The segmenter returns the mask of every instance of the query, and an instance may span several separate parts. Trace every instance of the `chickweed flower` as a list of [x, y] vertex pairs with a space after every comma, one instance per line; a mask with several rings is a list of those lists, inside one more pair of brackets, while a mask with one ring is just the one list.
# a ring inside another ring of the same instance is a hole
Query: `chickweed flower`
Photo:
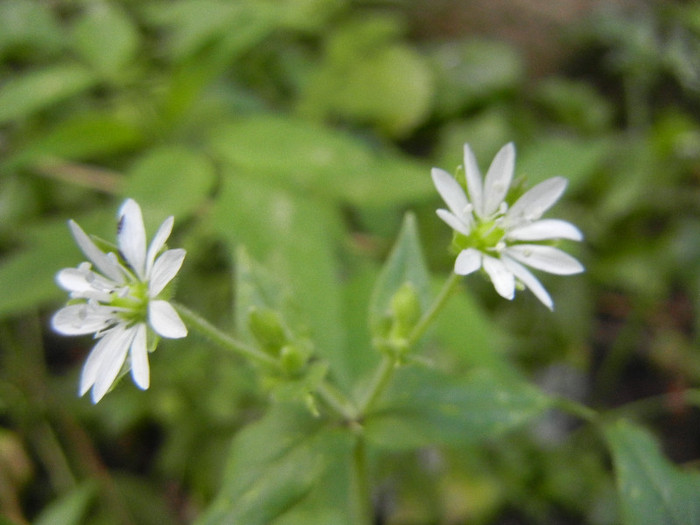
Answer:
[[185, 256], [185, 249], [174, 249], [162, 251], [173, 227], [173, 216], [164, 220], [147, 250], [145, 230], [140, 206], [133, 200], [127, 199], [118, 211], [117, 248], [105, 254], [74, 220], [69, 221], [70, 230], [78, 245], [90, 262], [84, 262], [76, 268], [63, 269], [56, 276], [57, 284], [69, 292], [71, 300], [52, 317], [52, 325], [55, 331], [65, 335], [80, 335], [93, 333], [97, 341], [87, 358], [81, 373], [79, 391], [81, 396], [92, 388], [91, 399], [95, 404], [105, 395], [119, 375], [130, 370], [134, 382], [141, 390], [149, 387], [149, 375], [148, 351], [154, 351], [159, 336], [170, 338], [181, 338], [187, 335], [187, 329], [171, 304], [159, 297], [167, 285], [179, 271]]
[[464, 145], [464, 166], [467, 192], [449, 173], [433, 167], [432, 180], [449, 209], [437, 209], [437, 215], [455, 231], [453, 243], [458, 252], [454, 268], [455, 274], [466, 275], [483, 268], [499, 294], [506, 299], [513, 300], [516, 284], [529, 288], [548, 309], [553, 309], [553, 301], [541, 283], [525, 266], [553, 274], [566, 275], [581, 273], [584, 269], [579, 261], [550, 244], [562, 238], [581, 242], [583, 235], [577, 227], [566, 221], [555, 219], [541, 219], [542, 215], [562, 196], [567, 184], [566, 178], [553, 177], [538, 184], [521, 196], [510, 206], [506, 200], [513, 178], [515, 159], [515, 146], [509, 142], [497, 154], [483, 180], [473, 153], [468, 145]]

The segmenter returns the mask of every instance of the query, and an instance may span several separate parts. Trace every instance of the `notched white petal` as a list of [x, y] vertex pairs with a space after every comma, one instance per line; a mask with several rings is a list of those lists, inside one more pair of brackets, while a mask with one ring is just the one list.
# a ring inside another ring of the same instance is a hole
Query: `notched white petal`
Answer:
[[501, 261], [497, 259], [487, 256], [483, 256], [483, 265], [484, 269], [489, 276], [498, 294], [509, 300], [513, 299], [515, 291], [515, 279], [513, 273], [509, 271]]
[[469, 248], [460, 252], [455, 262], [454, 272], [459, 275], [467, 275], [479, 269], [482, 263], [482, 255], [477, 249]]
[[559, 249], [549, 246], [524, 244], [507, 247], [507, 254], [518, 261], [534, 268], [550, 273], [560, 275], [569, 275], [579, 273], [584, 271], [584, 267], [578, 260]]
[[515, 226], [524, 221], [531, 222], [538, 219], [559, 199], [565, 190], [568, 183], [566, 179], [562, 177], [553, 177], [538, 184], [521, 196], [506, 214], [506, 219], [509, 224]]
[[464, 164], [468, 195], [471, 202], [477, 215], [481, 217], [484, 215], [483, 196], [483, 186], [481, 174], [474, 155], [468, 144], [464, 144]]
[[187, 336], [187, 329], [175, 310], [167, 301], [161, 300], [155, 300], [149, 302], [149, 321], [155, 332], [163, 337], [170, 338], [181, 338]]
[[99, 249], [89, 237], [75, 221], [68, 220], [69, 227], [74, 238], [81, 250], [96, 267], [100, 271], [106, 276], [119, 283], [123, 283], [124, 279], [118, 265], [103, 252]]
[[105, 307], [93, 306], [84, 303], [65, 306], [55, 313], [51, 320], [52, 327], [55, 331], [64, 335], [83, 335], [97, 332], [106, 328], [112, 323], [113, 317], [111, 310]]
[[156, 297], [175, 276], [181, 267], [186, 253], [185, 249], [175, 249], [164, 252], [154, 263], [149, 282], [149, 293], [150, 297]]
[[507, 268], [514, 274], [516, 278], [536, 296], [550, 311], [553, 310], [553, 300], [547, 291], [538, 279], [522, 265], [506, 256], [503, 256], [502, 260]]
[[438, 168], [433, 168], [431, 172], [431, 176], [437, 190], [452, 213], [458, 217], [460, 217], [464, 214], [464, 210], [468, 207], [469, 202], [464, 191], [457, 181], [448, 173]]
[[132, 199], [127, 199], [119, 210], [119, 218], [117, 239], [120, 252], [142, 281], [145, 277], [146, 247], [146, 235], [141, 210], [138, 204]]
[[515, 228], [508, 232], [508, 238], [513, 240], [526, 241], [538, 241], [554, 239], [565, 239], [577, 241], [583, 240], [583, 234], [576, 226], [569, 222], [556, 219], [543, 219], [521, 227]]
[[134, 383], [143, 390], [149, 389], [150, 377], [147, 346], [147, 330], [145, 324], [141, 323], [136, 328], [136, 333], [130, 349], [131, 373]]
[[120, 325], [113, 330], [113, 337], [109, 340], [99, 363], [96, 373], [96, 377], [91, 396], [93, 403], [97, 403], [109, 390], [117, 377], [123, 365], [136, 332], [134, 327], [124, 329]]
[[484, 215], [489, 216], [495, 213], [503, 203], [512, 181], [514, 171], [515, 159], [515, 148], [513, 143], [509, 143], [500, 150], [492, 162], [485, 178], [483, 201], [484, 199], [483, 211]]
[[450, 211], [443, 209], [439, 209], [435, 211], [439, 217], [447, 224], [452, 228], [460, 233], [464, 235], [469, 235], [471, 229], [464, 222], [450, 212]]
[[151, 270], [154, 264], [155, 258], [162, 248], [169, 237], [173, 227], [174, 221], [174, 217], [169, 217], [161, 224], [148, 249], [146, 267], [146, 275], [150, 275]]

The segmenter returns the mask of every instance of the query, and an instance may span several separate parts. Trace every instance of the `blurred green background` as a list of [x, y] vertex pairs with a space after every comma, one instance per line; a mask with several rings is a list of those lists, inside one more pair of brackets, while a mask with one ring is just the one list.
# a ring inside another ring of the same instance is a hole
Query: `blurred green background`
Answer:
[[[77, 397], [77, 377], [91, 341], [52, 335], [47, 321], [66, 296], [52, 281], [57, 270], [83, 260], [65, 225], [73, 217], [87, 231], [113, 239], [115, 209], [127, 195], [141, 203], [150, 234], [168, 214], [177, 217], [171, 244], [189, 250], [175, 296], [222, 327], [232, 328], [236, 314], [233, 253], [240, 245], [276, 275], [335, 371], [337, 384], [346, 389], [376, 362], [371, 354], [352, 351], [368, 345], [367, 298], [407, 210], [414, 210], [431, 273], [443, 277], [451, 270], [450, 231], [433, 213], [441, 203], [430, 182], [430, 166], [456, 171], [465, 141], [471, 144], [484, 171], [500, 146], [513, 140], [519, 149], [515, 172], [531, 185], [556, 174], [569, 178], [569, 189], [551, 215], [573, 221], [585, 233], [586, 242], [566, 248], [586, 264], [586, 274], [568, 278], [543, 276], [556, 304], [552, 315], [525, 291], [510, 303], [499, 298], [484, 279], [468, 277], [423, 352], [454, 367], [516, 367], [543, 388], [603, 410], [628, 410], [656, 432], [668, 457], [685, 466], [700, 460], [700, 411], [685, 404], [681, 392], [700, 384], [700, 4], [680, 1], [296, 0], [3, 0], [0, 7], [0, 503], [7, 523], [174, 524], [192, 521], [216, 494], [231, 437], [268, 406], [250, 367], [223, 354], [196, 337], [162, 343], [151, 357], [151, 389], [143, 393], [125, 380], [97, 406]], [[378, 524], [610, 524], [618, 522], [609, 458], [598, 436], [555, 414], [528, 429], [487, 444], [451, 451], [426, 450], [384, 456], [373, 466]]]

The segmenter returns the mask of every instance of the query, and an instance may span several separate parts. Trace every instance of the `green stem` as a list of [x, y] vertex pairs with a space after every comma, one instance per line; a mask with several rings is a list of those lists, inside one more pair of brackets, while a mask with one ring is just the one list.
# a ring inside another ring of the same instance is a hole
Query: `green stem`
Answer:
[[367, 453], [365, 443], [362, 437], [359, 435], [353, 451], [351, 501], [352, 523], [360, 525], [369, 525], [372, 523], [371, 514], [371, 496], [369, 486], [367, 467]]
[[372, 407], [376, 401], [383, 392], [392, 377], [397, 366], [397, 358], [385, 353], [379, 366], [376, 370], [371, 382], [362, 401], [359, 406], [359, 412], [360, 416], [364, 416]]
[[[408, 350], [418, 342], [437, 315], [445, 305], [447, 300], [455, 289], [460, 280], [460, 276], [456, 274], [452, 273], [445, 283], [435, 299], [428, 309], [422, 316], [409, 335], [406, 341], [406, 350]], [[385, 354], [371, 381], [366, 394], [359, 406], [359, 412], [360, 416], [365, 415], [373, 406], [389, 383], [398, 365], [398, 358], [389, 354]]]
[[317, 387], [316, 392], [321, 399], [331, 408], [347, 421], [354, 421], [357, 417], [357, 409], [347, 398], [332, 385], [325, 381], [322, 381]]
[[425, 312], [410, 334], [407, 343], [409, 348], [416, 344], [419, 339], [420, 339], [436, 316], [445, 304], [447, 300], [456, 288], [456, 286], [460, 281], [461, 276], [451, 272], [450, 277], [446, 281], [441, 290], [429, 309]]
[[254, 362], [273, 369], [279, 369], [279, 365], [278, 361], [269, 355], [234, 338], [219, 329], [197, 314], [181, 304], [171, 302], [187, 325], [220, 346]]
[[566, 398], [560, 397], [556, 397], [554, 400], [554, 406], [563, 411], [580, 418], [590, 423], [595, 423], [599, 418], [598, 412], [586, 406]]
[[[254, 347], [245, 344], [225, 333], [191, 310], [179, 303], [172, 303], [187, 325], [220, 346], [269, 369], [280, 370], [280, 364], [275, 358]], [[357, 409], [344, 395], [327, 382], [322, 382], [317, 388], [316, 392], [323, 401], [343, 418], [348, 421], [357, 419]]]

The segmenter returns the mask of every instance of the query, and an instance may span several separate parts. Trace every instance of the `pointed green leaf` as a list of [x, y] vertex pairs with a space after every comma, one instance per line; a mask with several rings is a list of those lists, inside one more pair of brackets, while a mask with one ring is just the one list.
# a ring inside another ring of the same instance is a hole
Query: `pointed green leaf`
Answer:
[[347, 462], [353, 440], [349, 434], [325, 426], [322, 420], [313, 417], [305, 410], [295, 405], [278, 404], [272, 407], [262, 419], [248, 426], [237, 435], [234, 441], [220, 492], [210, 508], [196, 523], [200, 525], [218, 525], [222, 523], [244, 523], [248, 525], [266, 525], [286, 515], [313, 493], [326, 472], [337, 462]]
[[0, 87], [0, 124], [29, 116], [33, 113], [77, 94], [92, 86], [97, 80], [85, 68], [72, 64], [60, 64], [29, 72], [11, 79]]
[[411, 283], [418, 295], [423, 311], [428, 308], [430, 297], [430, 288], [429, 277], [423, 255], [414, 215], [407, 213], [397, 240], [375, 284], [370, 301], [369, 310], [369, 323], [372, 330], [377, 330], [390, 308], [391, 301], [395, 294], [404, 283]]
[[138, 128], [110, 113], [91, 112], [74, 116], [60, 122], [54, 127], [48, 130], [8, 160], [5, 165], [7, 169], [14, 169], [25, 164], [57, 157], [64, 159], [78, 160], [91, 159], [102, 155], [116, 153], [135, 147], [143, 141], [143, 135]]
[[365, 206], [407, 202], [432, 194], [429, 170], [397, 154], [376, 151], [355, 137], [326, 127], [295, 119], [263, 114], [240, 120], [220, 128], [213, 134], [211, 142], [214, 153], [244, 172], [257, 175], [282, 186], [290, 187], [328, 199]]
[[171, 215], [180, 216], [190, 214], [199, 207], [208, 195], [213, 185], [215, 175], [213, 167], [207, 157], [184, 147], [166, 146], [149, 150], [129, 171], [122, 193], [126, 197], [134, 198], [142, 205], [147, 223], [149, 217], [161, 221], [166, 217]]
[[139, 43], [139, 33], [134, 23], [118, 5], [106, 2], [93, 2], [86, 5], [86, 10], [73, 28], [73, 39], [76, 51], [96, 70], [109, 76], [114, 76], [131, 63], [137, 54]]
[[52, 525], [56, 524], [69, 525], [78, 525], [85, 522], [85, 515], [92, 500], [96, 493], [97, 486], [92, 480], [79, 485], [49, 504], [39, 515], [33, 522], [34, 525]]
[[645, 430], [628, 422], [618, 421], [605, 427], [605, 435], [611, 450], [617, 477], [617, 483], [623, 521], [627, 525], [694, 525], [700, 522], [700, 473], [689, 471], [685, 472], [674, 466], [662, 455], [656, 442]]
[[374, 412], [365, 419], [366, 438], [379, 446], [390, 449], [407, 449], [433, 445], [459, 446], [468, 443], [483, 442], [526, 424], [543, 413], [550, 405], [548, 398], [540, 391], [515, 376], [496, 375], [493, 371], [477, 370], [463, 377], [456, 377], [432, 369], [411, 367], [400, 371], [395, 377], [390, 390]]
[[300, 335], [306, 329], [319, 355], [329, 361], [334, 370], [343, 371], [342, 363], [347, 357], [344, 351], [341, 311], [341, 298], [338, 292], [338, 263], [335, 249], [341, 227], [338, 212], [335, 208], [322, 200], [289, 191], [244, 173], [227, 171], [217, 200], [212, 209], [211, 218], [213, 228], [227, 243], [233, 252], [241, 245], [245, 246], [253, 258], [275, 275], [295, 301], [282, 312], [292, 331]]

